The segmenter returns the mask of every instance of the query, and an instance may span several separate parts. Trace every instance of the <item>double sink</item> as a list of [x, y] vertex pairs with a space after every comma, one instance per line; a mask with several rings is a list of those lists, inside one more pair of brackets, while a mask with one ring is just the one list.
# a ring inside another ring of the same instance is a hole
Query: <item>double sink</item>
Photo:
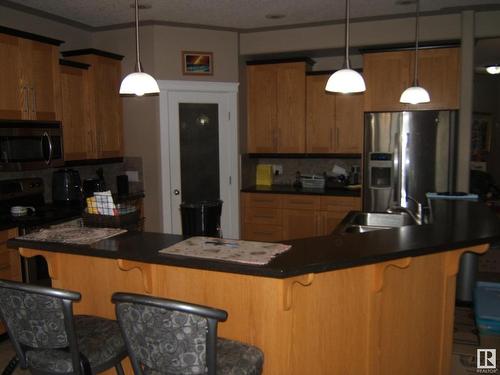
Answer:
[[351, 211], [335, 229], [334, 233], [362, 233], [379, 230], [383, 230], [401, 227], [411, 225], [416, 225], [420, 224], [416, 219], [406, 212], [387, 213]]

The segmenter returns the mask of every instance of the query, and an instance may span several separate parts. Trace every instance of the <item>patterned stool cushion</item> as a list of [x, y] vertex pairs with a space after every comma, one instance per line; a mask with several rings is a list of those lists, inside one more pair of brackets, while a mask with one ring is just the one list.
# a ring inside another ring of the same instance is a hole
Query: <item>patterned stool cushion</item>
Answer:
[[[221, 338], [217, 338], [217, 375], [261, 375], [263, 364], [263, 354], [258, 348], [236, 341]], [[198, 372], [194, 372], [188, 371], [174, 374], [167, 372], [153, 370], [148, 367], [144, 368], [144, 375], [190, 375], [201, 374]], [[200, 373], [204, 374], [205, 372]]]
[[[112, 365], [117, 358], [124, 358], [126, 355], [126, 348], [117, 322], [112, 320], [91, 316], [80, 315], [74, 317], [75, 326], [80, 352], [87, 358], [94, 373], [102, 371]], [[65, 350], [51, 349], [43, 350], [28, 350], [26, 354], [28, 365], [33, 368], [46, 372], [61, 373], [69, 373], [73, 372], [71, 357], [71, 353]]]
[[220, 338], [218, 338], [217, 345], [217, 375], [260, 375], [262, 371], [264, 357], [262, 352], [258, 348], [236, 341]]

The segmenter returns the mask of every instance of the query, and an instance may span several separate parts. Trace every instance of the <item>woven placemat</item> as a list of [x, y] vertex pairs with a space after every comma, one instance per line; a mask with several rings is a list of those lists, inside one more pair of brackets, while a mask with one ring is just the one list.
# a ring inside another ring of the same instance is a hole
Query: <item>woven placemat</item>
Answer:
[[50, 242], [83, 245], [89, 245], [114, 236], [127, 232], [127, 230], [118, 228], [101, 228], [81, 227], [71, 226], [69, 227], [62, 227], [47, 229], [43, 229], [37, 232], [31, 233], [15, 238], [20, 240]]
[[160, 250], [159, 253], [164, 254], [208, 259], [258, 265], [263, 265], [267, 264], [276, 256], [290, 249], [291, 245], [272, 243], [237, 240], [232, 240], [208, 237], [192, 237], [188, 239], [171, 246], [165, 249]]

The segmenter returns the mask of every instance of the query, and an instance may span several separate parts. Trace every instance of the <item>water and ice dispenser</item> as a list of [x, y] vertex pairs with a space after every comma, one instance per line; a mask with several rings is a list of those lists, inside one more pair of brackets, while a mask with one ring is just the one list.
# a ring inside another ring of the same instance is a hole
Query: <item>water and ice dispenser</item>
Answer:
[[374, 152], [369, 154], [369, 187], [372, 189], [390, 189], [393, 185], [393, 153], [376, 153]]

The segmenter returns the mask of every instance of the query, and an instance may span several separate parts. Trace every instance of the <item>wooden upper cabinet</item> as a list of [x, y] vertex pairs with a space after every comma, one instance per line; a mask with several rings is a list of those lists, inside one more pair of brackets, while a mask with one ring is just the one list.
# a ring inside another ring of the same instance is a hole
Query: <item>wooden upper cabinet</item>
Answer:
[[247, 152], [252, 153], [271, 153], [276, 151], [277, 145], [276, 133], [277, 109], [277, 65], [252, 65], [247, 67], [248, 98], [248, 103], [247, 110], [248, 114], [247, 133], [247, 142], [248, 140]]
[[402, 92], [413, 84], [414, 76], [414, 51], [406, 51], [371, 53], [364, 54], [364, 72], [367, 89], [365, 95], [365, 111], [427, 110], [459, 109], [460, 89], [460, 70], [459, 47], [451, 48], [431, 48], [419, 50], [418, 69], [418, 83], [428, 91], [431, 99], [430, 103], [414, 105], [399, 103]]
[[366, 84], [364, 107], [366, 112], [375, 111], [396, 111], [406, 109], [406, 105], [399, 102], [402, 92], [412, 83], [410, 80], [410, 68], [411, 54], [407, 51], [398, 51], [396, 52], [390, 52], [370, 53], [363, 55], [363, 73]]
[[277, 136], [277, 153], [301, 153], [305, 152], [305, 122], [306, 100], [306, 64], [302, 62], [298, 63], [286, 63], [280, 64], [277, 72], [278, 76], [277, 83], [278, 87], [277, 94], [277, 127], [278, 131]]
[[329, 77], [328, 75], [311, 75], [307, 77], [307, 95], [306, 108], [307, 112], [306, 129], [306, 148], [308, 153], [330, 153], [335, 152], [335, 126], [336, 104], [336, 95], [325, 91], [326, 83]]
[[0, 119], [12, 119], [16, 120], [28, 117], [28, 112], [25, 89], [23, 85], [21, 67], [20, 42], [21, 38], [5, 34], [0, 34]]
[[362, 153], [363, 145], [364, 114], [363, 110], [364, 102], [364, 94], [358, 93], [360, 94], [336, 94], [336, 108], [335, 125], [336, 129], [335, 134], [336, 142], [335, 153]]
[[313, 75], [307, 77], [307, 108], [306, 137], [307, 153], [361, 153], [363, 144], [363, 112], [364, 94], [337, 94], [326, 92], [325, 88], [329, 75]]
[[24, 74], [27, 80], [29, 95], [30, 120], [60, 120], [61, 105], [59, 71], [59, 54], [58, 47], [53, 45], [42, 43], [35, 41], [23, 39], [22, 44], [23, 57], [22, 62], [25, 72]]
[[96, 153], [96, 157], [100, 159], [122, 157], [123, 155], [123, 121], [122, 100], [119, 94], [119, 90], [121, 79], [121, 56], [97, 50], [85, 50], [64, 52], [63, 55], [66, 59], [90, 65], [88, 72], [88, 89], [89, 107], [91, 126], [92, 131], [95, 132], [94, 138]]
[[[58, 65], [58, 49], [57, 45], [37, 41], [23, 38], [14, 35], [0, 34], [0, 84], [2, 88], [0, 95], [0, 119], [25, 120], [59, 120], [61, 108], [60, 87]], [[50, 40], [57, 44], [58, 41]]]
[[122, 100], [119, 94], [119, 89], [121, 81], [121, 62], [116, 60], [98, 56], [96, 56], [97, 64], [94, 65], [93, 81], [95, 102], [94, 106], [95, 110], [94, 114], [96, 121], [96, 132], [99, 156], [102, 158], [110, 158], [123, 156], [123, 137]]
[[305, 78], [306, 66], [305, 62], [251, 65], [247, 67], [248, 100], [247, 153], [296, 153], [305, 152], [305, 96], [306, 82]]
[[[416, 109], [459, 109], [460, 91], [460, 69], [459, 48], [441, 48], [437, 49], [427, 49], [419, 50], [418, 57], [418, 75], [419, 85], [427, 90], [429, 93], [431, 101], [428, 103], [409, 106]], [[411, 66], [410, 71], [413, 76], [414, 72], [414, 51], [411, 54]]]
[[64, 160], [82, 160], [96, 158], [95, 137], [90, 118], [88, 87], [88, 73], [87, 69], [83, 68], [61, 65], [60, 68], [62, 103], [62, 119], [64, 146]]

